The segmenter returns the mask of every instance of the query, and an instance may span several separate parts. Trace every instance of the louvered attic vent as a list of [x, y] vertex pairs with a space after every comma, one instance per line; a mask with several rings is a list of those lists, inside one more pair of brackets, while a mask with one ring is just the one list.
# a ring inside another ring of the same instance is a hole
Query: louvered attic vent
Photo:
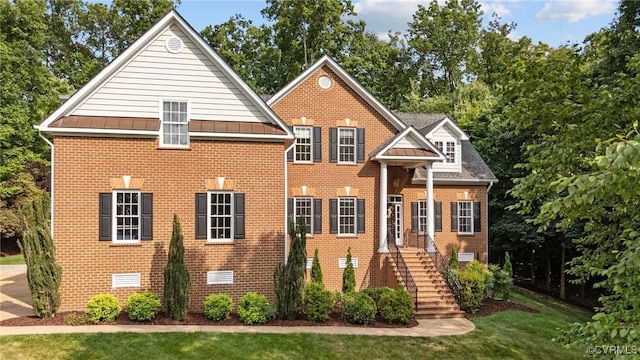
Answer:
[[112, 274], [112, 288], [129, 287], [140, 287], [141, 278], [140, 273], [120, 273], [118, 274]]
[[234, 275], [233, 271], [207, 271], [207, 285], [222, 284], [234, 284]]
[[166, 49], [171, 53], [178, 53], [182, 50], [183, 46], [183, 43], [181, 39], [175, 36], [172, 36], [166, 40], [165, 45]]

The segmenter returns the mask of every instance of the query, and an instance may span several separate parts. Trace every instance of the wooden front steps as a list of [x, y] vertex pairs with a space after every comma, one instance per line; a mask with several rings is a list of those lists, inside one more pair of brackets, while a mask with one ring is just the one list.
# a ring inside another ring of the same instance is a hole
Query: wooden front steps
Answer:
[[[433, 263], [430, 256], [423, 250], [415, 248], [405, 248], [400, 250], [402, 256], [416, 284], [418, 291], [416, 318], [428, 319], [451, 318], [457, 318], [464, 317], [464, 313], [449, 290], [445, 282]], [[390, 254], [388, 258], [393, 267], [396, 278], [399, 284], [405, 286], [401, 275]]]

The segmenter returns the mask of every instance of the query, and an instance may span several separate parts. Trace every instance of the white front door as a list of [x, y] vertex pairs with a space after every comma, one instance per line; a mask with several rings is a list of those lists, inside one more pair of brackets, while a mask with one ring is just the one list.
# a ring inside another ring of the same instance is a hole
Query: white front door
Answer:
[[403, 246], [403, 204], [402, 195], [389, 195], [387, 199], [387, 207], [391, 209], [392, 212], [389, 221], [389, 227], [395, 238], [396, 245]]

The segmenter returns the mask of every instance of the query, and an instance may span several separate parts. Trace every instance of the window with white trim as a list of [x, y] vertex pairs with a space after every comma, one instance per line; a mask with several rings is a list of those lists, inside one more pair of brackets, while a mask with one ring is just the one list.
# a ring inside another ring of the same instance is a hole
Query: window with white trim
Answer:
[[357, 230], [356, 223], [356, 199], [352, 197], [338, 197], [338, 235], [356, 235]]
[[114, 242], [136, 242], [140, 240], [140, 220], [141, 200], [140, 191], [113, 191], [113, 209], [114, 219], [113, 224]]
[[473, 201], [458, 201], [458, 234], [473, 234]]
[[294, 197], [294, 207], [295, 221], [297, 225], [299, 218], [304, 219], [307, 232], [307, 234], [311, 234], [313, 227], [313, 198], [309, 197]]
[[356, 128], [338, 128], [338, 163], [356, 163]]
[[189, 147], [188, 121], [188, 105], [186, 101], [162, 101], [161, 132], [161, 146], [174, 147]]
[[313, 146], [313, 128], [309, 126], [294, 126], [295, 139], [294, 156], [294, 162], [307, 163], [311, 163], [313, 160], [312, 150]]
[[208, 192], [208, 220], [207, 227], [209, 231], [209, 240], [214, 241], [232, 241], [234, 238], [234, 220], [233, 197], [233, 193], [229, 192]]
[[418, 201], [418, 231], [421, 232], [427, 232], [427, 225], [428, 221], [427, 210], [427, 204], [426, 200], [421, 200], [423, 201]]
[[451, 141], [444, 142], [442, 141], [435, 141], [435, 146], [442, 152], [443, 152], [446, 157], [447, 158], [443, 161], [446, 163], [455, 163], [456, 149], [456, 143]]

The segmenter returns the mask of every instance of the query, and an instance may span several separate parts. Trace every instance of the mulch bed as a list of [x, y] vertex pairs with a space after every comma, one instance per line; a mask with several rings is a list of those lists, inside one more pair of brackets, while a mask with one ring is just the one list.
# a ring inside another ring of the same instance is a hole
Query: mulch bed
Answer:
[[[107, 323], [103, 322], [97, 325], [193, 325], [226, 326], [243, 325], [235, 313], [231, 314], [230, 318], [220, 322], [215, 322], [208, 319], [201, 313], [188, 313], [184, 321], [177, 321], [169, 319], [162, 311], [151, 321], [138, 322], [130, 320], [126, 313], [122, 312], [114, 322]], [[33, 316], [14, 318], [0, 321], [0, 326], [62, 326], [67, 325], [67, 317], [72, 316], [77, 316], [83, 313], [82, 312], [58, 312], [54, 318], [40, 318]], [[507, 301], [501, 301], [488, 298], [483, 300], [483, 304], [476, 314], [464, 314], [467, 319], [489, 316], [495, 313], [507, 310], [514, 310], [532, 313], [539, 313], [539, 311], [524, 305]], [[339, 312], [334, 312], [326, 322], [318, 323], [308, 321], [303, 319], [291, 320], [282, 320], [272, 319], [265, 324], [253, 326], [348, 326], [363, 327], [363, 325], [356, 325], [345, 322]], [[379, 317], [375, 323], [365, 327], [382, 328], [407, 328], [415, 326], [419, 323], [414, 319], [407, 325], [389, 324]]]

